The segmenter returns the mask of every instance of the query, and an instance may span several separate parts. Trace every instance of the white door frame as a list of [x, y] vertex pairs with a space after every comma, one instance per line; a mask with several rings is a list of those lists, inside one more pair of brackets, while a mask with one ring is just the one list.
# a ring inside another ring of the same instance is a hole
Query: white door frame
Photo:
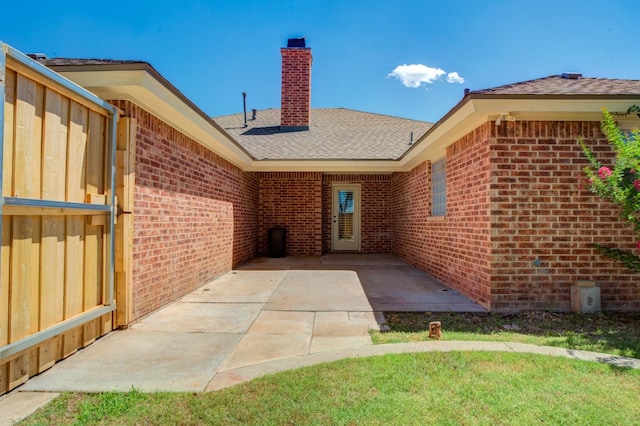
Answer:
[[[336, 183], [332, 185], [332, 251], [352, 251], [359, 252], [361, 249], [361, 184], [346, 184]], [[338, 214], [339, 210], [338, 195], [339, 191], [353, 191], [353, 240], [340, 240], [338, 230]]]

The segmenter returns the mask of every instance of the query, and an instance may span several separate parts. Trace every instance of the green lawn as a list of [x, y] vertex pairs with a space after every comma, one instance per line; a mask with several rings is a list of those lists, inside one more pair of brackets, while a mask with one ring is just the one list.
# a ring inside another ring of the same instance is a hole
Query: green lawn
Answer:
[[392, 354], [383, 356], [339, 361], [263, 377], [222, 391], [206, 393], [158, 393], [146, 394], [133, 390], [129, 393], [81, 394], [64, 394], [20, 425], [64, 425], [105, 424], [159, 425], [170, 424], [193, 425], [210, 424], [215, 425], [254, 424], [261, 425], [310, 424], [353, 425], [426, 424], [459, 425], [626, 425], [637, 424], [640, 417], [640, 371], [578, 360], [517, 353], [454, 352], [446, 353]]

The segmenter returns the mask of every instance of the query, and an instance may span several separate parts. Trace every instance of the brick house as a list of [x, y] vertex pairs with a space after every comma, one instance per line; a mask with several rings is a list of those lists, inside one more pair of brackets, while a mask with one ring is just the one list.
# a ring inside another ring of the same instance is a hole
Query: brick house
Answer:
[[[124, 116], [135, 120], [135, 176], [131, 321], [150, 312], [268, 250], [268, 229], [275, 227], [287, 228], [287, 255], [320, 255], [327, 252], [394, 253], [494, 312], [534, 309], [569, 310], [570, 288], [579, 279], [599, 282], [603, 309], [640, 311], [640, 285], [636, 276], [615, 262], [600, 257], [591, 246], [596, 242], [631, 248], [636, 244], [631, 228], [619, 220], [613, 207], [579, 188], [577, 178], [585, 164], [576, 140], [580, 137], [604, 155], [612, 155], [600, 130], [601, 108], [620, 113], [640, 103], [640, 81], [585, 78], [576, 74], [565, 74], [478, 91], [466, 91], [460, 102], [435, 124], [339, 108], [311, 109], [311, 50], [296, 38], [282, 51], [282, 107], [211, 119], [149, 65], [143, 62], [52, 59], [43, 61], [50, 68], [116, 105]], [[621, 126], [638, 126], [637, 116], [621, 117]]]

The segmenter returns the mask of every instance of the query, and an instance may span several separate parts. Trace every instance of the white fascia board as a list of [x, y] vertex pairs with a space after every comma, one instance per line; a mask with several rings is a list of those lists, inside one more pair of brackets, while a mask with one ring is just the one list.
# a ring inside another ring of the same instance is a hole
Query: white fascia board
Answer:
[[514, 98], [510, 99], [474, 99], [475, 111], [487, 113], [496, 117], [503, 112], [509, 112], [517, 119], [539, 119], [543, 117], [557, 121], [581, 120], [602, 119], [602, 107], [612, 112], [626, 112], [629, 107], [640, 102], [640, 98], [636, 99], [596, 99], [592, 98], [586, 99], [575, 98], [563, 99], [558, 98], [532, 99]]
[[61, 74], [105, 100], [128, 100], [138, 105], [199, 143], [242, 169], [248, 168], [252, 160], [243, 150], [202, 116], [144, 70], [128, 70], [124, 71], [77, 71], [61, 72]]

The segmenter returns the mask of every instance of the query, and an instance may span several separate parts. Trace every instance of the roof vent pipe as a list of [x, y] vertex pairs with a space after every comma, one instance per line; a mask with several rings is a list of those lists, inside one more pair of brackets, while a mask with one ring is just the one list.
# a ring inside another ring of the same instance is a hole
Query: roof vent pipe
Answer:
[[35, 60], [47, 60], [48, 58], [46, 54], [42, 53], [31, 53], [27, 54], [27, 56]]
[[469, 88], [465, 88], [464, 91], [464, 96], [468, 95], [470, 93], [470, 89]]
[[244, 127], [246, 127], [248, 126], [247, 121], [247, 116], [246, 97], [246, 92], [242, 92], [243, 100], [244, 119]]
[[256, 109], [252, 109], [252, 116], [251, 120], [256, 120], [257, 115], [257, 111]]

